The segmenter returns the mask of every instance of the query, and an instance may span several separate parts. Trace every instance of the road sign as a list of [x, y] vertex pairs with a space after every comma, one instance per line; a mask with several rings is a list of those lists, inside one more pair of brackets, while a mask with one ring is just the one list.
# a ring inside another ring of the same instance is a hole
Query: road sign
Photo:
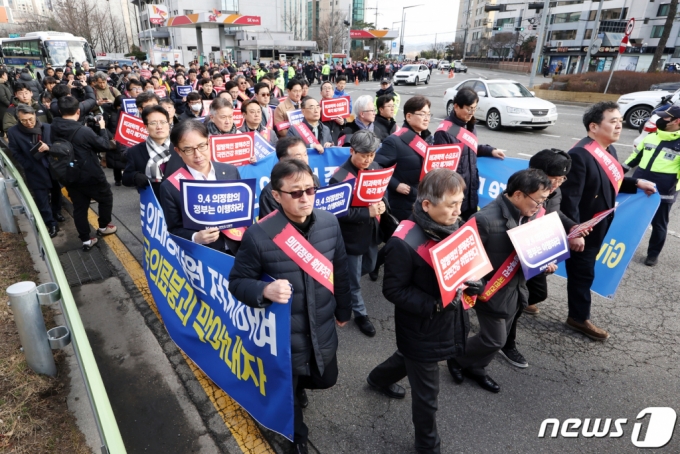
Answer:
[[595, 55], [599, 50], [599, 48], [602, 44], [602, 40], [598, 38], [591, 44], [590, 53], [591, 55]]
[[634, 28], [635, 24], [635, 20], [636, 19], [632, 18], [627, 22], [625, 33], [625, 36], [630, 36]]
[[619, 54], [620, 54], [624, 53], [627, 47], [628, 47], [629, 37], [628, 35], [624, 35], [619, 47]]

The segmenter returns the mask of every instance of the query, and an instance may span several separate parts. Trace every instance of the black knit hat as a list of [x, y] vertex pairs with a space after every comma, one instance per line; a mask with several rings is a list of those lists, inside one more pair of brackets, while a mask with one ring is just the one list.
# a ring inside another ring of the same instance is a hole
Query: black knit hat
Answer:
[[565, 176], [569, 173], [571, 166], [571, 158], [566, 151], [552, 148], [554, 149], [545, 149], [538, 152], [530, 159], [529, 164], [530, 168], [538, 169], [544, 171], [546, 175], [553, 177], [561, 176]]

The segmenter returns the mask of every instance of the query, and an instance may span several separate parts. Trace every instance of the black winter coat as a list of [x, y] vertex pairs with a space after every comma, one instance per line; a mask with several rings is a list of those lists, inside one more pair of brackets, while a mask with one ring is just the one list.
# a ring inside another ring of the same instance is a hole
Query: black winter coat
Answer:
[[[345, 216], [338, 218], [347, 253], [349, 255], [362, 255], [366, 253], [371, 245], [377, 245], [381, 243], [379, 224], [377, 217], [370, 218], [368, 207], [351, 207]], [[338, 167], [328, 183], [333, 184], [356, 178], [359, 170], [352, 164], [350, 159]], [[369, 170], [379, 169], [382, 167], [373, 161], [369, 167]]]
[[0, 120], [4, 118], [5, 113], [12, 102], [14, 97], [13, 92], [8, 83], [0, 83]]
[[[495, 272], [515, 250], [515, 249], [506, 231], [519, 226], [520, 212], [510, 201], [503, 192], [493, 201], [472, 216], [476, 221], [481, 241], [493, 267], [492, 271], [484, 278], [485, 283], [489, 281]], [[528, 291], [523, 271], [519, 268], [512, 279], [492, 296], [488, 301], [475, 304], [474, 309], [494, 317], [506, 318], [515, 314], [520, 304], [524, 308], [528, 303]]]
[[81, 163], [79, 168], [82, 172], [81, 180], [71, 186], [75, 186], [74, 187], [106, 183], [107, 181], [106, 176], [101, 166], [97, 153], [100, 152], [106, 152], [110, 146], [107, 130], [102, 128], [98, 135], [91, 129], [74, 120], [68, 120], [61, 117], [56, 117], [51, 124], [51, 141], [53, 142], [58, 138], [66, 140], [73, 134], [76, 129], [80, 128], [74, 135], [71, 143], [74, 149], [74, 152]]
[[22, 70], [18, 81], [28, 86], [32, 93], [33, 99], [37, 101], [40, 101], [39, 95], [42, 88], [39, 82], [32, 77], [28, 72], [23, 72]]
[[383, 117], [377, 114], [374, 124], [374, 132], [377, 137], [382, 141], [383, 141], [390, 135], [396, 131], [396, 124], [395, 120], [391, 118], [389, 119]]
[[[79, 121], [83, 121], [83, 119], [87, 116], [89, 112], [97, 107], [97, 102], [95, 93], [91, 86], [83, 86], [84, 99], [79, 106], [80, 110], [80, 114]], [[49, 110], [54, 118], [61, 117], [61, 113], [59, 111], [58, 103], [58, 99], [54, 98], [51, 102]]]
[[[579, 145], [591, 141], [584, 139], [569, 151], [572, 161], [572, 165], [567, 180], [561, 187], [562, 196], [561, 209], [564, 214], [576, 223], [582, 223], [591, 219], [598, 213], [614, 207], [616, 195], [613, 187], [603, 169], [586, 149]], [[586, 247], [599, 248], [606, 235], [614, 217], [613, 213], [593, 228], [592, 232], [585, 238]], [[620, 189], [620, 193], [636, 193], [635, 179], [625, 176]], [[609, 146], [606, 150], [618, 161], [616, 150], [613, 146]]]
[[[40, 159], [36, 159], [30, 151], [38, 142], [38, 136], [33, 134], [28, 134], [19, 130], [20, 126], [14, 126], [7, 131], [9, 146], [13, 158], [23, 167], [26, 177], [26, 182], [31, 189], [47, 189], [52, 188], [53, 182], [49, 169], [46, 165], [48, 152], [41, 153]], [[50, 134], [51, 136], [50, 124], [43, 123], [40, 140], [48, 145], [51, 145]]]
[[[463, 178], [466, 184], [465, 198], [460, 210], [464, 213], [469, 210], [476, 209], [478, 205], [479, 175], [477, 164], [477, 157], [491, 157], [494, 146], [478, 144], [477, 152], [464, 145], [457, 171]], [[446, 131], [436, 131], [434, 135], [434, 144], [455, 144], [460, 143], [458, 139], [452, 136]], [[448, 120], [459, 126], [467, 129], [471, 132], [476, 135], [476, 129], [473, 121], [471, 126], [456, 117], [455, 112], [452, 112]]]
[[[467, 332], [463, 329], [456, 329], [456, 316], [467, 318], [467, 314], [456, 314], [457, 311], [435, 312], [436, 303], [442, 299], [434, 269], [419, 256], [413, 248], [402, 239], [394, 236], [389, 239], [384, 247], [385, 255], [385, 265], [383, 287], [383, 294], [387, 300], [395, 305], [395, 330], [398, 350], [407, 358], [420, 362], [436, 362], [463, 354]], [[417, 224], [412, 228], [420, 229]]]
[[[399, 137], [395, 135], [390, 135], [383, 141], [382, 146], [376, 154], [375, 161], [385, 168], [396, 164], [395, 170], [388, 187], [388, 197], [393, 215], [400, 221], [407, 219], [411, 216], [413, 205], [416, 199], [422, 166], [423, 158], [412, 149]], [[396, 189], [400, 182], [410, 186], [410, 192], [407, 196], [397, 192]], [[433, 138], [430, 131], [426, 130], [421, 133], [421, 138], [431, 145]], [[403, 126], [411, 129], [405, 121]]]
[[[263, 292], [268, 283], [261, 280], [262, 274], [267, 274], [276, 279], [287, 279], [293, 287], [291, 310], [291, 354], [293, 375], [310, 375], [310, 363], [313, 354], [320, 374], [336, 354], [338, 343], [335, 320], [343, 322], [351, 319], [351, 304], [346, 252], [338, 221], [331, 213], [314, 209], [312, 222], [305, 237], [317, 251], [324, 255], [334, 266], [334, 294], [303, 271], [272, 241], [259, 222], [249, 227], [244, 236], [229, 277], [229, 291], [239, 300], [251, 307], [267, 307], [273, 303], [263, 297]], [[280, 212], [270, 218], [284, 215]]]

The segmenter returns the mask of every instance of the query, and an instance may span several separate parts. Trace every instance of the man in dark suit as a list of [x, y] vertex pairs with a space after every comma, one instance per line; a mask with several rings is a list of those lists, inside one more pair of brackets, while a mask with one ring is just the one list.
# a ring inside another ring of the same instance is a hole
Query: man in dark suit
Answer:
[[[572, 162], [572, 166], [561, 189], [562, 193], [561, 211], [576, 223], [582, 223], [593, 218], [595, 214], [613, 208], [618, 192], [635, 193], [636, 187], [642, 189], [648, 196], [657, 191], [654, 184], [645, 180], [623, 177], [623, 171], [618, 161], [616, 150], [612, 145], [619, 140], [623, 120], [617, 102], [602, 102], [594, 104], [584, 115], [583, 122], [588, 134], [569, 151]], [[566, 262], [565, 266], [568, 279], [567, 285], [569, 313], [566, 323], [568, 327], [580, 332], [593, 339], [603, 341], [609, 337], [609, 332], [594, 325], [590, 320], [591, 295], [590, 289], [593, 282], [596, 257], [614, 217], [613, 213], [593, 228], [592, 232], [587, 236], [570, 240], [571, 256]]]
[[36, 112], [34, 108], [26, 104], [20, 104], [16, 110], [19, 123], [7, 131], [10, 149], [14, 158], [24, 169], [27, 183], [31, 190], [35, 202], [51, 237], [55, 237], [59, 229], [57, 223], [66, 221], [61, 212], [61, 188], [58, 182], [51, 177], [47, 155], [51, 144], [49, 124], [40, 122], [36, 117]]
[[[173, 128], [170, 139], [182, 160], [184, 164], [181, 168], [186, 171], [196, 180], [239, 180], [240, 176], [236, 167], [228, 164], [213, 162], [209, 161], [211, 154], [208, 130], [204, 124], [196, 121], [186, 121], [181, 123]], [[229, 239], [226, 235], [216, 228], [210, 228], [202, 230], [191, 230], [183, 227], [183, 210], [181, 193], [173, 182], [173, 175], [167, 175], [165, 179], [160, 186], [160, 199], [169, 232], [193, 242], [205, 245], [216, 250], [236, 252], [238, 245], [236, 241]]]

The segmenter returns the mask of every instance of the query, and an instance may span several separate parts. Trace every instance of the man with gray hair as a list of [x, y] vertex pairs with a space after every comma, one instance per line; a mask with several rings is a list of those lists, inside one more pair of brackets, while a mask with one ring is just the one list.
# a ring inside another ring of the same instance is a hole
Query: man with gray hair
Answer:
[[363, 95], [356, 99], [353, 106], [352, 111], [354, 115], [354, 121], [348, 121], [345, 126], [343, 133], [345, 137], [343, 143], [346, 144], [350, 143], [352, 135], [358, 131], [366, 129], [372, 132], [374, 131], [374, 124], [376, 116], [376, 110], [373, 97], [369, 95]]
[[[386, 204], [385, 200], [367, 207], [351, 207], [346, 215], [338, 218], [347, 253], [350, 282], [351, 299], [355, 322], [362, 333], [372, 338], [376, 332], [374, 327], [368, 317], [364, 301], [362, 297], [360, 283], [361, 277], [374, 269], [377, 260], [378, 246], [381, 242], [381, 237], [378, 217], [386, 211]], [[353, 135], [350, 145], [350, 158], [338, 168], [330, 180], [329, 185], [357, 178], [360, 170], [372, 170], [381, 168], [374, 160], [375, 154], [380, 144], [380, 140], [371, 132], [367, 130], [362, 130]]]
[[97, 101], [97, 105], [101, 106], [105, 104], [112, 104], [115, 98], [121, 94], [116, 88], [109, 86], [108, 82], [108, 77], [106, 73], [99, 71], [94, 75], [93, 79], [93, 83], [96, 97]]
[[233, 105], [227, 98], [218, 97], [211, 102], [209, 113], [209, 118], [205, 123], [210, 135], [236, 134], [239, 133], [234, 123]]
[[42, 122], [37, 118], [35, 109], [27, 104], [19, 104], [16, 109], [18, 123], [7, 131], [9, 147], [13, 157], [24, 169], [27, 184], [31, 190], [35, 202], [51, 237], [56, 237], [58, 230], [57, 221], [62, 222], [66, 220], [61, 213], [61, 188], [58, 182], [53, 179], [50, 172], [47, 153], [51, 144], [51, 132], [50, 125]]
[[[303, 139], [308, 147], [316, 149], [321, 155], [324, 151], [324, 149], [333, 146], [333, 139], [329, 128], [320, 121], [320, 106], [317, 100], [309, 96], [302, 99], [300, 104], [304, 119], [300, 125], [291, 125], [288, 134], [293, 137], [299, 137]], [[307, 128], [315, 137], [303, 137], [302, 131], [304, 130], [303, 126]], [[316, 139], [315, 143], [312, 139]]]

